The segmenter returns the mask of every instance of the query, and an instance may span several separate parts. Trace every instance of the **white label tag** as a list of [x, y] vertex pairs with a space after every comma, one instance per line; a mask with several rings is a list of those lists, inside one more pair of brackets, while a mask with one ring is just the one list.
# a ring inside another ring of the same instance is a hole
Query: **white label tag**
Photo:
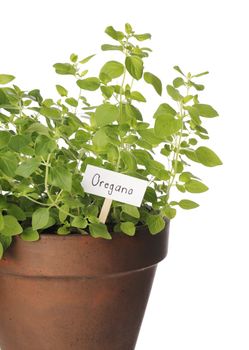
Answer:
[[148, 183], [147, 181], [113, 171], [108, 170], [91, 165], [87, 165], [87, 166], [82, 184], [85, 192], [93, 194], [121, 202], [133, 205], [139, 207], [143, 199]]

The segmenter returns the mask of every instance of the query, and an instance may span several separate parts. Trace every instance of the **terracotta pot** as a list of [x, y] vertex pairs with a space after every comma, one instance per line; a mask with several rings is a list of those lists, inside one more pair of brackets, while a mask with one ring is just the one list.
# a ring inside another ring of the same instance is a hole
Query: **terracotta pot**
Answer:
[[166, 229], [157, 235], [151, 236], [142, 226], [134, 237], [129, 237], [123, 234], [113, 234], [112, 241], [74, 234], [67, 236], [60, 236], [52, 234], [42, 234], [40, 241], [32, 243], [23, 241], [18, 237], [14, 238], [14, 243], [0, 263], [0, 350], [130, 350], [134, 349], [153, 281], [157, 265], [167, 254], [168, 230], [168, 224]]

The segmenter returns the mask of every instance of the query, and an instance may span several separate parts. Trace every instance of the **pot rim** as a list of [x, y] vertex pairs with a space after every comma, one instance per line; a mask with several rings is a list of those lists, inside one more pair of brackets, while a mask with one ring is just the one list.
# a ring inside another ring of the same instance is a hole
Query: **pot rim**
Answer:
[[112, 239], [108, 240], [102, 238], [94, 239], [91, 235], [73, 234], [62, 236], [56, 234], [48, 233], [41, 234], [41, 239], [35, 242], [30, 242], [24, 241], [18, 236], [14, 237], [13, 243], [6, 253], [4, 257], [0, 262], [0, 276], [13, 276], [40, 278], [89, 278], [120, 274], [126, 273], [130, 271], [141, 270], [157, 264], [167, 256], [169, 225], [168, 223], [163, 231], [155, 235], [150, 234], [148, 228], [141, 225], [134, 236], [128, 236], [122, 233], [117, 233], [113, 234]]

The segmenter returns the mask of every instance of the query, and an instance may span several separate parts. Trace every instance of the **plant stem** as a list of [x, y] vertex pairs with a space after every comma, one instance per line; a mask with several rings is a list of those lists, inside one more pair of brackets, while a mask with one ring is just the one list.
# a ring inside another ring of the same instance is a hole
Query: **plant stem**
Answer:
[[60, 196], [62, 191], [61, 190], [57, 197], [55, 201], [54, 200], [51, 195], [49, 191], [48, 184], [48, 173], [50, 164], [49, 164], [51, 156], [51, 154], [49, 154], [46, 162], [45, 163], [45, 184], [44, 182], [45, 188], [45, 192], [47, 193], [49, 200], [50, 198], [51, 203], [51, 207], [53, 206], [57, 208], [60, 211], [69, 216], [74, 218], [76, 216], [64, 210], [60, 207], [58, 206], [57, 201], [59, 197]]
[[[126, 73], [127, 71], [125, 66], [124, 65], [124, 69], [123, 78], [121, 84], [119, 102], [119, 107], [120, 113], [119, 112], [120, 121], [122, 117], [123, 107], [122, 95], [125, 82], [126, 77]], [[119, 171], [120, 162], [121, 160], [121, 151], [123, 147], [123, 141], [121, 135], [120, 138], [121, 144], [118, 148], [118, 159], [116, 164], [115, 171]], [[114, 216], [117, 216], [117, 209], [115, 206], [113, 210]], [[127, 57], [127, 52], [124, 50], [125, 57]]]
[[[125, 82], [126, 74], [127, 71], [125, 66], [124, 70], [123, 77], [121, 84], [120, 92], [119, 105], [120, 113], [120, 117], [121, 119], [123, 107], [122, 94]], [[121, 159], [120, 152], [123, 146], [122, 138], [120, 135], [121, 144], [119, 148], [118, 147], [119, 156], [118, 154], [118, 159], [117, 161], [115, 170], [117, 171], [119, 170], [120, 162]], [[127, 55], [125, 52], [125, 56], [127, 57]]]
[[171, 178], [168, 185], [166, 195], [167, 200], [169, 199], [170, 191], [174, 183], [177, 172], [177, 168], [180, 151], [180, 147], [182, 139], [183, 127], [184, 126], [183, 121], [184, 115], [182, 107], [182, 102], [180, 102], [180, 112], [181, 128], [178, 134], [178, 137], [176, 143], [176, 148], [173, 160], [174, 164], [174, 165], [171, 171]]
[[134, 81], [134, 78], [132, 78], [130, 88], [131, 91], [132, 89]]
[[52, 205], [44, 203], [43, 203], [36, 200], [26, 195], [22, 195], [22, 196], [35, 203], [42, 206], [46, 206], [50, 207]]
[[77, 101], [78, 104], [77, 105], [75, 108], [74, 113], [76, 116], [78, 109], [78, 105], [80, 100], [81, 94], [81, 87], [79, 90], [79, 93]]
[[126, 74], [126, 67], [124, 70], [123, 77], [120, 90], [119, 106], [120, 108], [120, 118], [122, 114], [122, 106], [123, 108], [122, 104], [123, 100], [122, 102], [122, 94], [125, 82]]

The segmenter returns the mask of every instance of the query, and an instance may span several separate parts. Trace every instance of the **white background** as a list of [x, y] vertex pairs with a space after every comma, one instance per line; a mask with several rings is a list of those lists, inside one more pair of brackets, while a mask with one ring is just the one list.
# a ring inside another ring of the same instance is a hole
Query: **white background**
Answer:
[[[248, 272], [249, 267], [248, 192], [248, 103], [249, 97], [248, 50], [248, 35], [249, 31], [247, 1], [197, 1], [193, 0], [163, 1], [137, 1], [133, 0], [119, 1], [98, 1], [54, 0], [50, 1], [2, 0], [0, 4], [0, 72], [18, 76], [17, 83], [26, 88], [40, 87], [45, 94], [54, 94], [55, 75], [51, 66], [57, 61], [66, 61], [71, 52], [77, 52], [83, 57], [93, 53], [100, 53], [99, 46], [104, 42], [111, 42], [103, 32], [107, 24], [121, 29], [126, 21], [130, 22], [138, 32], [150, 32], [154, 36], [150, 45], [154, 51], [147, 63], [147, 69], [162, 78], [165, 84], [170, 82], [173, 77], [172, 66], [176, 64], [194, 73], [208, 69], [212, 73], [202, 79], [207, 88], [200, 101], [212, 104], [220, 112], [220, 118], [208, 122], [211, 138], [210, 147], [214, 148], [224, 162], [224, 166], [214, 169], [202, 168], [197, 170], [210, 188], [210, 192], [194, 197], [202, 206], [194, 211], [180, 212], [171, 225], [169, 255], [159, 268], [136, 350], [223, 350], [249, 350], [249, 297]], [[147, 90], [146, 95], [152, 106], [159, 102], [152, 90]], [[89, 66], [105, 62], [109, 56], [104, 52], [102, 57], [95, 60]], [[164, 93], [163, 102], [167, 98]]]

